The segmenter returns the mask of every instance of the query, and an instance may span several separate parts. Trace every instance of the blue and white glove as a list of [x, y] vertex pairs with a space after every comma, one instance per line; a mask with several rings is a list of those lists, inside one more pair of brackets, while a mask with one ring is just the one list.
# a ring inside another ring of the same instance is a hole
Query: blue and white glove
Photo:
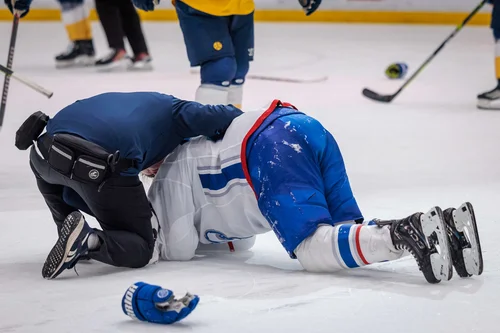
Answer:
[[155, 7], [155, 6], [159, 5], [160, 1], [161, 0], [132, 0], [134, 6], [142, 10], [147, 11], [154, 11]]
[[313, 13], [317, 10], [320, 5], [322, 0], [299, 0], [299, 3], [302, 7], [307, 16], [311, 15]]
[[189, 315], [196, 307], [199, 301], [199, 297], [188, 293], [183, 297], [175, 300], [175, 296], [172, 291], [156, 285], [152, 285], [142, 282], [137, 282], [128, 288], [122, 299], [122, 309], [124, 313], [134, 319], [153, 323], [164, 324], [171, 324], [180, 321]]
[[31, 5], [32, 0], [4, 0], [4, 1], [11, 13], [16, 14], [21, 18], [28, 14], [30, 5]]

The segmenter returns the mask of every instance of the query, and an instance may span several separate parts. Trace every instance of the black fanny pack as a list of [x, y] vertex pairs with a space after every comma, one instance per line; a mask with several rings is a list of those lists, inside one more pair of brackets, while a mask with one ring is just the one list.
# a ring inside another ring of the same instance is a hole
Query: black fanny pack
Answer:
[[33, 143], [33, 141], [37, 139], [43, 131], [47, 124], [50, 117], [40, 111], [37, 111], [28, 117], [25, 121], [16, 132], [15, 141], [15, 146], [21, 150], [25, 150], [29, 148]]
[[119, 150], [112, 154], [108, 152], [100, 146], [76, 136], [68, 134], [56, 134], [52, 137], [46, 136], [41, 139], [50, 141], [43, 142], [43, 146], [47, 148], [47, 162], [56, 170], [67, 177], [86, 183], [101, 185], [111, 174], [123, 171], [135, 166], [135, 161], [128, 159], [120, 159], [120, 155]]

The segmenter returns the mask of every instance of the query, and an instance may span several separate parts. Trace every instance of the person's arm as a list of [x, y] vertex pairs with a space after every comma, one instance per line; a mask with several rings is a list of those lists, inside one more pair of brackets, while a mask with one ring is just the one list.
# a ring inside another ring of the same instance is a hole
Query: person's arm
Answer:
[[234, 118], [244, 113], [237, 108], [231, 105], [204, 105], [196, 102], [186, 101], [174, 98], [172, 106], [173, 112], [172, 112], [176, 130], [179, 136], [186, 138], [194, 137], [202, 135], [210, 138], [216, 140], [222, 137]]

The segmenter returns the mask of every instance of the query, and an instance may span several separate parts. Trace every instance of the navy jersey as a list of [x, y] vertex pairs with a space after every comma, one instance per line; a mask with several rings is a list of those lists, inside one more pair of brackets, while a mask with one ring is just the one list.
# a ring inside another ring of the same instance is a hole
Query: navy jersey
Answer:
[[152, 165], [165, 157], [187, 138], [203, 135], [209, 137], [216, 136], [225, 131], [235, 117], [243, 113], [233, 106], [217, 105], [204, 105], [194, 102], [181, 100], [169, 95], [152, 92], [144, 92], [122, 93], [114, 92], [101, 94], [87, 99], [79, 100], [61, 110], [47, 124], [47, 134], [52, 135], [58, 133], [67, 133], [79, 136], [102, 147], [112, 154], [119, 149], [120, 157], [137, 160], [137, 168], [128, 169], [123, 175], [136, 175], [142, 170]]

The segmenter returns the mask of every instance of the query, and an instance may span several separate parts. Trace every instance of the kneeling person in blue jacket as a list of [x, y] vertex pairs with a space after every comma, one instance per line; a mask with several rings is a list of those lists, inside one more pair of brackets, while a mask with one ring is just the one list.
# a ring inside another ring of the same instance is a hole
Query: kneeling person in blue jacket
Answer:
[[[52, 280], [66, 269], [71, 268], [84, 256], [114, 266], [136, 268], [145, 266], [152, 260], [157, 232], [157, 224], [143, 186], [138, 176], [141, 171], [162, 160], [187, 138], [203, 135], [214, 140], [221, 138], [233, 119], [243, 113], [232, 105], [207, 105], [181, 100], [169, 95], [151, 92], [135, 92], [131, 93], [106, 93], [75, 102], [61, 110], [51, 119], [39, 111], [30, 116], [16, 133], [16, 146], [20, 149], [27, 149], [36, 141], [30, 152], [30, 165], [35, 175], [38, 188], [43, 196], [57, 226], [59, 237], [47, 258], [42, 270], [42, 277]], [[81, 212], [94, 216], [103, 230], [89, 228]], [[40, 136], [45, 126], [47, 131]]]

